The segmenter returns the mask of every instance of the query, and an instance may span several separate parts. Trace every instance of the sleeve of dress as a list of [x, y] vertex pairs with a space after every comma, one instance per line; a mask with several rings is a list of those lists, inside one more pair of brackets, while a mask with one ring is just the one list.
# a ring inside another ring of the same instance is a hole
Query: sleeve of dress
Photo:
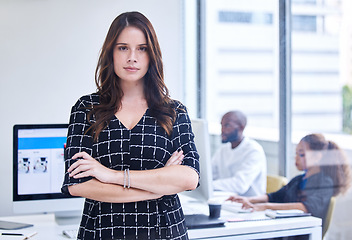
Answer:
[[89, 110], [86, 107], [83, 100], [82, 102], [81, 98], [71, 109], [70, 119], [67, 138], [65, 153], [65, 172], [64, 181], [61, 189], [62, 193], [70, 195], [68, 190], [68, 186], [76, 184], [90, 180], [93, 177], [89, 177], [77, 179], [70, 177], [67, 171], [70, 166], [77, 160], [73, 160], [72, 157], [75, 154], [82, 151], [86, 152], [91, 156], [93, 152], [92, 148], [93, 144], [92, 136], [86, 133], [89, 126], [87, 118], [87, 114]]
[[171, 138], [172, 143], [173, 147], [173, 151], [179, 150], [183, 149], [182, 150], [184, 154], [184, 157], [182, 165], [188, 166], [192, 168], [200, 175], [199, 157], [194, 140], [194, 135], [192, 131], [191, 122], [186, 109], [184, 106], [181, 105], [176, 108], [177, 117], [175, 122], [173, 126], [173, 132]]

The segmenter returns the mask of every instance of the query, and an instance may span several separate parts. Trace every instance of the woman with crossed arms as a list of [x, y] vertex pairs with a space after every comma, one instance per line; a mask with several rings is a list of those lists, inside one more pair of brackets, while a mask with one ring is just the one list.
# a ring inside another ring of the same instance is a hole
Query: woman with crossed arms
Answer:
[[163, 77], [163, 66], [160, 49], [156, 34], [149, 20], [139, 12], [128, 12], [120, 15], [112, 22], [101, 51], [96, 71], [97, 92], [80, 98], [72, 108], [68, 133], [65, 164], [67, 169], [62, 190], [65, 193], [86, 198], [77, 239], [188, 239], [183, 213], [177, 193], [187, 190], [192, 190], [197, 187], [199, 178], [199, 156], [196, 149], [190, 120], [184, 105], [177, 101], [170, 99]]

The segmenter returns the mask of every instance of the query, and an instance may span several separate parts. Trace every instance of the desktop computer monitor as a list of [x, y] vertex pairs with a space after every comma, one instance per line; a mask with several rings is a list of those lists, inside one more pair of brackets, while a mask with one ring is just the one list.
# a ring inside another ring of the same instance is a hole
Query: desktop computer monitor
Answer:
[[212, 180], [212, 168], [211, 163], [210, 144], [210, 140], [207, 121], [203, 119], [191, 119], [192, 129], [195, 137], [194, 139], [197, 150], [200, 157], [199, 162], [200, 160], [200, 180], [199, 184], [200, 184], [198, 188], [192, 191], [185, 191], [179, 194], [191, 197], [199, 201], [203, 202], [207, 202], [208, 199], [212, 197], [213, 193]]
[[61, 193], [61, 186], [63, 182], [65, 169], [64, 162], [64, 147], [66, 143], [68, 124], [39, 124], [35, 125], [15, 125], [13, 128], [13, 210], [15, 214], [44, 213], [54, 213], [58, 223], [70, 223], [70, 221], [78, 221], [82, 213], [84, 203], [84, 199], [75, 197], [66, 196]]

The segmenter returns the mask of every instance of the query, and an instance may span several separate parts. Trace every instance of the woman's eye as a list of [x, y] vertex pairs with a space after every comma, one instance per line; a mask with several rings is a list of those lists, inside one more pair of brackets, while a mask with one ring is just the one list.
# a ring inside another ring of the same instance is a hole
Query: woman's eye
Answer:
[[301, 157], [299, 158], [304, 158], [305, 157], [305, 153], [300, 152], [296, 152], [296, 156]]
[[147, 51], [147, 47], [140, 47], [139, 50], [144, 52]]
[[123, 46], [121, 46], [117, 48], [121, 51], [126, 51], [127, 49], [127, 47]]

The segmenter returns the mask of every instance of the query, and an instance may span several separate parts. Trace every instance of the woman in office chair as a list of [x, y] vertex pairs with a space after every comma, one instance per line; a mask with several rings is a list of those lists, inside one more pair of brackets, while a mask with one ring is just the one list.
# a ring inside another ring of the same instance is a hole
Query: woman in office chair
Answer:
[[118, 16], [111, 25], [101, 51], [96, 72], [97, 92], [80, 98], [72, 108], [68, 133], [65, 164], [66, 168], [65, 180], [62, 189], [64, 193], [87, 198], [86, 200], [77, 239], [188, 239], [183, 213], [177, 193], [197, 187], [199, 176], [199, 156], [196, 149], [190, 120], [184, 105], [170, 98], [164, 82], [161, 52], [155, 32], [149, 20], [139, 12], [127, 12]]
[[327, 141], [322, 134], [311, 134], [302, 138], [296, 148], [295, 162], [297, 169], [305, 172], [295, 177], [285, 186], [275, 192], [260, 196], [250, 197], [231, 196], [229, 200], [243, 203], [242, 208], [247, 209], [251, 208], [255, 211], [262, 211], [267, 209], [278, 210], [298, 209], [312, 214], [312, 215], [323, 219], [323, 227], [331, 197], [346, 192], [350, 185], [350, 168], [346, 157], [344, 153], [337, 144], [331, 141]]

